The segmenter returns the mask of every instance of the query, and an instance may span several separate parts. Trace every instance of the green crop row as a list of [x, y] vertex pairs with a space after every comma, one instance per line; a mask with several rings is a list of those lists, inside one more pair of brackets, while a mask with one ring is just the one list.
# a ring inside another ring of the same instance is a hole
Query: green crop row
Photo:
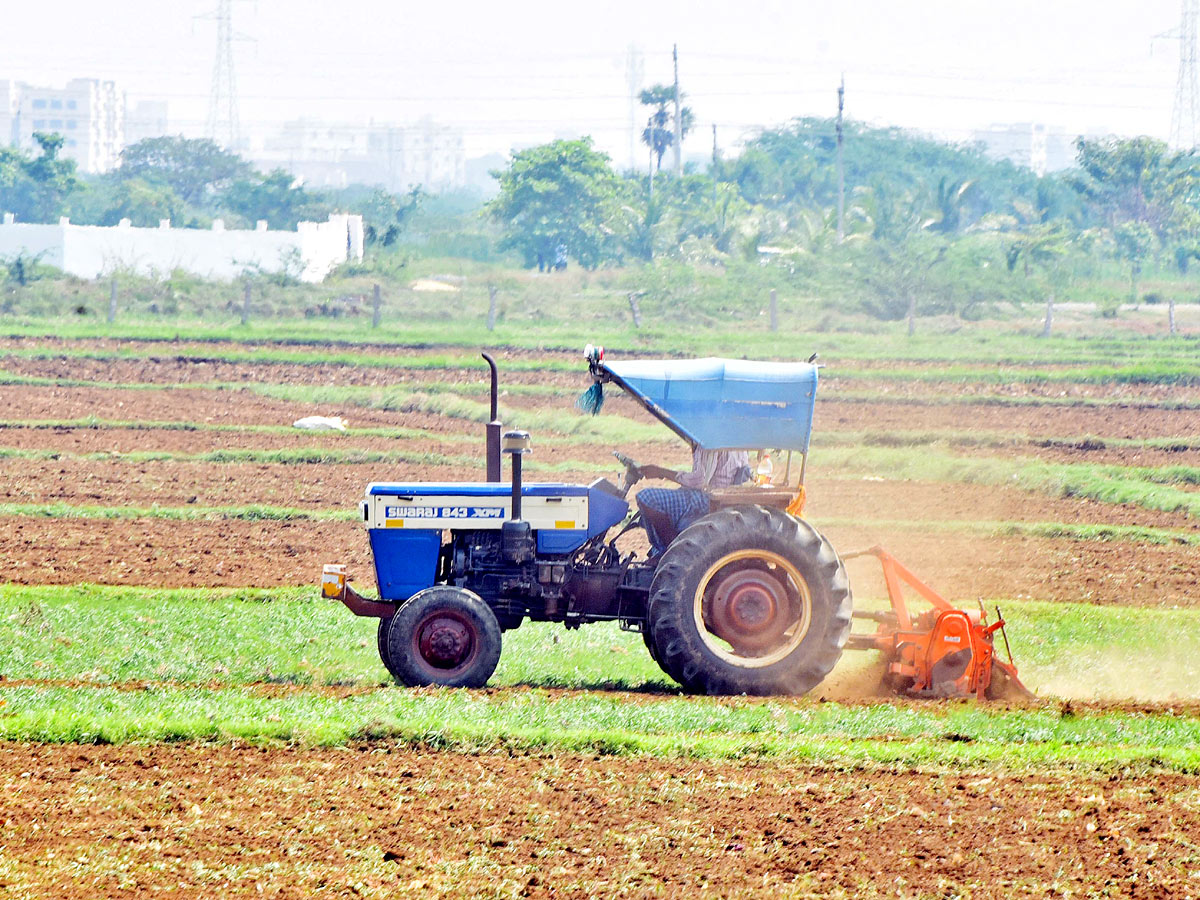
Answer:
[[137, 340], [175, 344], [181, 341], [354, 349], [360, 347], [498, 349], [511, 348], [579, 352], [587, 342], [645, 356], [668, 354], [742, 356], [767, 359], [781, 358], [780, 346], [787, 346], [786, 358], [807, 358], [814, 350], [832, 358], [869, 361], [956, 362], [966, 359], [1003, 365], [1050, 364], [1058, 365], [1195, 364], [1197, 338], [1184, 336], [1149, 338], [1139, 334], [1086, 337], [1059, 336], [1032, 341], [1026, 333], [968, 332], [906, 335], [901, 325], [876, 324], [871, 331], [790, 332], [785, 335], [744, 328], [715, 331], [648, 326], [642, 329], [553, 324], [544, 328], [528, 322], [500, 323], [492, 333], [480, 324], [462, 321], [386, 323], [378, 329], [352, 320], [311, 322], [282, 319], [252, 321], [248, 324], [127, 318], [116, 324], [72, 318], [7, 319], [3, 327], [3, 337]]
[[[667, 755], [731, 756], [764, 755], [851, 763], [877, 761], [1097, 767], [1152, 766], [1200, 772], [1200, 719], [1168, 712], [1130, 714], [1069, 709], [1056, 704], [1022, 709], [961, 704], [902, 705], [820, 702], [821, 687], [810, 698], [753, 700], [679, 697], [650, 660], [638, 637], [605, 625], [567, 632], [555, 626], [527, 626], [505, 635], [505, 650], [493, 684], [510, 689], [493, 692], [401, 689], [390, 685], [375, 655], [373, 621], [354, 618], [337, 604], [306, 598], [304, 590], [162, 590], [79, 586], [58, 588], [0, 587], [0, 735], [12, 740], [95, 741], [206, 739], [281, 740], [331, 744], [383, 738], [452, 747], [511, 746]], [[1196, 696], [1198, 660], [1184, 651], [1200, 637], [1200, 611], [1142, 610], [1063, 604], [1010, 603], [1005, 610], [1010, 641], [1027, 682], [1044, 692], [1082, 698], [1128, 691], [1154, 699]], [[869, 688], [872, 654], [847, 654], [839, 671]]]
[[[1138, 384], [1189, 386], [1200, 384], [1200, 368], [1194, 357], [1185, 354], [1171, 359], [1159, 358], [1122, 365], [1098, 365], [1091, 361], [1075, 364], [1058, 363], [1054, 369], [1030, 369], [992, 363], [926, 363], [930, 369], [854, 369], [852, 357], [829, 371], [839, 379], [905, 383], [918, 382], [941, 382], [987, 384]], [[485, 364], [477, 354], [373, 354], [365, 347], [356, 353], [343, 350], [299, 351], [270, 346], [242, 350], [225, 347], [163, 354], [155, 348], [126, 348], [118, 350], [101, 350], [85, 347], [33, 347], [8, 348], [3, 354], [14, 358], [40, 360], [91, 360], [98, 361], [164, 359], [199, 362], [220, 362], [255, 365], [329, 365], [417, 370], [477, 369], [486, 374]], [[582, 376], [587, 372], [581, 356], [579, 361], [552, 357], [533, 358], [519, 357], [502, 360], [504, 371], [574, 373]]]

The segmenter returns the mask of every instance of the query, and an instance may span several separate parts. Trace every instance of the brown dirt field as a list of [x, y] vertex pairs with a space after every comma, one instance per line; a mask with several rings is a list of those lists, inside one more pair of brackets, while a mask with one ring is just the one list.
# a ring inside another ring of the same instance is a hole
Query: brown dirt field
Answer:
[[[373, 570], [362, 526], [351, 522], [199, 521], [74, 519], [8, 518], [0, 532], [0, 565], [8, 581], [24, 584], [70, 584], [79, 582], [158, 586], [270, 586], [315, 584], [324, 562], [344, 562], [361, 585], [373, 590]], [[1087, 542], [1026, 538], [963, 537], [937, 533], [910, 534], [864, 527], [825, 529], [836, 547], [847, 550], [883, 544], [948, 599], [967, 601], [1015, 598], [1164, 607], [1197, 605], [1195, 553], [1181, 548], [1122, 542]], [[882, 597], [877, 577], [867, 563], [855, 563], [850, 572], [859, 594]]]
[[959, 432], [973, 430], [1007, 433], [1017, 436], [1070, 438], [1086, 435], [1107, 438], [1148, 439], [1170, 437], [1192, 437], [1200, 434], [1200, 410], [1175, 410], [1139, 405], [1087, 406], [1055, 406], [1045, 405], [1011, 406], [984, 404], [925, 404], [898, 400], [893, 403], [866, 403], [850, 402], [827, 397], [817, 403], [814, 427], [818, 435], [822, 429], [843, 430]]
[[324, 563], [346, 561], [362, 583], [374, 582], [373, 568], [364, 530], [352, 523], [331, 523], [263, 521], [200, 521], [9, 518], [0, 531], [0, 564], [6, 581], [23, 584], [70, 584], [84, 582], [120, 585], [269, 587], [290, 584], [316, 584]]
[[[477, 386], [481, 395], [486, 393], [486, 369], [483, 363], [466, 355], [462, 366], [430, 370], [343, 365], [264, 362], [235, 362], [199, 355], [175, 353], [136, 358], [94, 359], [70, 356], [31, 359], [0, 355], [0, 369], [23, 377], [62, 378], [121, 384], [271, 383], [379, 387], [435, 381], [462, 384], [467, 391]], [[1129, 404], [1164, 404], [1195, 399], [1195, 388], [1152, 384], [965, 383], [960, 381], [924, 381], [900, 382], [883, 379], [837, 377], [836, 370], [827, 368], [821, 380], [821, 396], [836, 399], [843, 393], [882, 393], [904, 403], [942, 397], [1105, 400]], [[586, 371], [581, 363], [578, 372], [505, 369], [501, 384], [554, 386], [566, 396], [587, 386]], [[921, 366], [896, 367], [903, 371], [921, 371]]]
[[[1010, 405], [925, 402], [928, 392], [918, 401], [900, 396], [886, 403], [839, 400], [833, 391], [818, 404], [816, 429], [893, 431], [962, 431], [970, 428], [1039, 437], [1077, 437], [1081, 435], [1130, 438], [1191, 437], [1200, 434], [1200, 409], [1174, 410], [1138, 403], [1104, 406]], [[159, 391], [118, 388], [80, 388], [1, 386], [0, 408], [11, 410], [5, 418], [38, 419], [102, 418], [233, 423], [288, 424], [302, 414], [347, 414], [355, 426], [396, 425], [419, 427], [431, 417], [424, 414], [390, 413], [358, 407], [339, 409], [269, 400], [238, 390], [217, 391], [198, 388], [170, 388]], [[610, 410], [646, 421], [652, 421], [631, 402], [614, 393]], [[547, 405], [529, 397], [505, 397], [504, 405], [517, 409]], [[479, 384], [478, 401], [486, 400], [486, 389], [476, 373], [468, 373], [463, 386]], [[445, 378], [441, 373], [412, 372], [412, 384]], [[59, 377], [67, 375], [61, 363], [51, 363], [50, 373]], [[573, 412], [556, 398], [547, 398], [551, 408]], [[585, 386], [582, 379], [574, 380], [564, 397]], [[546, 375], [527, 372], [537, 383], [545, 383]], [[289, 366], [286, 374], [307, 367]], [[309, 383], [307, 376], [297, 377], [298, 383]], [[949, 396], [963, 396], [959, 390]]]
[[[1044, 442], [1033, 440], [1026, 444], [1011, 449], [1012, 453], [1054, 463], [1108, 465], [1132, 467], [1200, 466], [1200, 448], [1165, 449], [1138, 447], [1094, 447], [1086, 445], [1064, 446], [1045, 446]], [[956, 452], [975, 452], [985, 455], [1007, 452], [1002, 450], [984, 448], [973, 451], [960, 449]], [[1183, 490], [1186, 486], [1176, 485]]]
[[[0, 369], [13, 374], [29, 377], [60, 378], [124, 384], [141, 384], [266, 383], [381, 387], [430, 381], [461, 383], [467, 390], [478, 386], [482, 395], [487, 393], [487, 368], [481, 360], [479, 366], [431, 370], [353, 366], [337, 364], [249, 363], [178, 356], [140, 359], [93, 359], [73, 357], [42, 359], [0, 357]], [[513, 370], [505, 372], [502, 384], [529, 384], [556, 385], [567, 391], [587, 387], [586, 369], [582, 367], [580, 373], [544, 372]]]
[[[404, 463], [339, 464], [215, 463], [166, 460], [132, 461], [68, 457], [49, 460], [12, 458], [0, 460], [0, 502], [147, 507], [272, 505], [317, 510], [347, 510], [357, 502], [365, 485], [373, 481], [467, 481], [481, 478], [480, 465], [435, 465]], [[1081, 499], [1055, 499], [1007, 487], [929, 482], [899, 482], [813, 476], [808, 482], [809, 514], [814, 520], [858, 518], [865, 523], [899, 521], [964, 522], [1089, 522], [1190, 531], [1200, 530], [1200, 523], [1181, 513], [1171, 513]], [[538, 462], [555, 463], [588, 456], [603, 466], [604, 455], [543, 447]], [[575, 482], [591, 480], [593, 471], [555, 472], [548, 478]], [[435, 444], [429, 449], [466, 455], [464, 445]], [[393, 442], [402, 447], [416, 447], [416, 442]], [[616, 480], [618, 467], [614, 463], [610, 477]]]
[[770, 897], [1122, 896], [1169, 899], [1200, 893], [1200, 858], [1193, 840], [1200, 826], [1200, 779], [1176, 775], [1106, 776], [965, 771], [950, 773], [833, 770], [816, 766], [531, 755], [429, 753], [378, 745], [348, 750], [256, 749], [199, 745], [111, 747], [0, 745], [0, 893], [13, 897], [67, 900], [100, 896], [280, 897]]
[[[861, 527], [829, 529], [839, 548], [884, 543], [946, 595], [958, 598], [1032, 596], [1037, 598], [1164, 605], [1193, 604], [1199, 564], [1191, 551], [1137, 544], [897, 533], [869, 523], [892, 520], [1101, 522], [1195, 531], [1197, 524], [1184, 516], [1074, 500], [1055, 500], [1014, 490], [973, 486], [822, 479], [814, 466], [809, 513], [816, 520], [861, 517]], [[75, 581], [191, 586], [244, 584], [258, 586], [309, 583], [322, 562], [341, 558], [367, 578], [365, 537], [355, 524], [129, 521], [12, 519], [0, 542], [0, 559], [15, 581], [61, 583]], [[368, 480], [478, 479], [475, 466], [303, 466], [102, 461], [61, 458], [53, 461], [7, 460], [0, 463], [4, 478], [0, 496], [11, 502], [152, 506], [220, 506], [258, 503], [316, 509], [352, 509]], [[830, 400], [820, 404], [817, 428], [962, 430], [964, 420], [985, 428], [1041, 437], [1089, 434], [1141, 437], [1197, 434], [1200, 415], [1143, 407], [1025, 407], [856, 404]], [[468, 455], [482, 449], [477, 443], [439, 440], [438, 436], [478, 434], [479, 426], [428, 414], [350, 410], [353, 425], [427, 429], [433, 436], [429, 441], [334, 435], [103, 429], [3, 429], [0, 444], [75, 453], [146, 450], [197, 453], [224, 447], [352, 447]], [[249, 393], [190, 389], [152, 390], [0, 386], [9, 418], [102, 418], [285, 425], [302, 415], [330, 410], [259, 398]], [[578, 459], [612, 465], [608, 447], [543, 445], [536, 451], [538, 462]], [[686, 453], [668, 443], [628, 447], [640, 458], [682, 465]], [[617, 401], [612, 408], [628, 414], [633, 404]]]
[[[908, 534], [862, 528], [831, 527], [825, 530], [835, 547], [846, 551], [882, 545], [948, 600], [970, 604], [977, 600], [1023, 599], [1142, 606], [1176, 607], [1200, 605], [1196, 590], [1198, 570], [1195, 549], [1117, 541], [1082, 541], [1033, 538], [977, 538], [934, 533]], [[886, 597], [877, 562], [858, 559], [847, 564], [857, 595]]]
[[1194, 400], [1196, 388], [1153, 384], [1094, 384], [1022, 382], [1003, 383], [923, 380], [910, 382], [884, 379], [856, 378], [839, 378], [835, 375], [824, 374], [818, 391], [824, 396], [837, 396], [843, 393], [881, 393], [912, 402], [933, 397], [968, 397], [1013, 399], [1084, 400], [1103, 400], [1134, 404], [1166, 404]]

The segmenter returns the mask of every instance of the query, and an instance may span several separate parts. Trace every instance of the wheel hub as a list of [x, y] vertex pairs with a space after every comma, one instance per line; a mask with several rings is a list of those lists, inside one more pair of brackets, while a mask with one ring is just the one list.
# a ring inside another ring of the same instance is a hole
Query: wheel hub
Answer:
[[709, 610], [706, 623], [713, 634], [730, 644], [737, 652], [745, 654], [759, 653], [775, 646], [783, 637], [790, 623], [787, 613], [790, 607], [786, 588], [773, 573], [759, 569], [741, 569], [722, 578], [716, 587]]
[[422, 658], [432, 666], [442, 669], [452, 669], [458, 667], [470, 658], [474, 644], [471, 630], [464, 622], [452, 617], [442, 615], [433, 617], [426, 621], [419, 630], [418, 645]]

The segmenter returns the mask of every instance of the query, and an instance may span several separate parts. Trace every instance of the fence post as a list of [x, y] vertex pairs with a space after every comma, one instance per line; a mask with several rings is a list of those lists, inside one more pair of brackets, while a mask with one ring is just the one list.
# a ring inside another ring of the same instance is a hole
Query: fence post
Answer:
[[373, 309], [372, 328], [376, 329], [380, 326], [381, 316], [381, 289], [379, 284], [375, 282], [373, 290]]
[[244, 286], [244, 293], [243, 306], [241, 314], [241, 325], [247, 325], [249, 318], [252, 287], [250, 280], [247, 279]]
[[107, 319], [108, 323], [114, 323], [117, 314], [118, 294], [118, 286], [116, 277], [114, 276], [111, 282], [110, 291], [109, 309]]
[[489, 299], [489, 306], [487, 318], [487, 330], [490, 332], [494, 330], [497, 311], [497, 289], [494, 284], [488, 283]]
[[628, 297], [628, 301], [631, 312], [634, 328], [640, 330], [641, 322], [640, 304], [639, 299], [642, 294], [641, 292], [629, 292]]
[[775, 289], [771, 289], [769, 297], [769, 328], [772, 333], [778, 330], [778, 320], [777, 297], [777, 293]]
[[1172, 296], [1168, 301], [1168, 316], [1169, 334], [1172, 336], [1176, 335], [1177, 331], [1175, 312], [1175, 300]]

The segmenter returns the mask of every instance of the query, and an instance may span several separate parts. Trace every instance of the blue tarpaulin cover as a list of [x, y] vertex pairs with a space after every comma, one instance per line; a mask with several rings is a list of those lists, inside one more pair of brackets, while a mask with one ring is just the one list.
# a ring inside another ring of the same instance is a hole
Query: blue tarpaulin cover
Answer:
[[687, 439], [706, 449], [744, 449], [771, 448], [807, 452], [811, 432], [818, 368], [810, 363], [784, 363], [708, 358], [696, 360], [664, 360], [606, 361], [602, 364], [619, 382]]

